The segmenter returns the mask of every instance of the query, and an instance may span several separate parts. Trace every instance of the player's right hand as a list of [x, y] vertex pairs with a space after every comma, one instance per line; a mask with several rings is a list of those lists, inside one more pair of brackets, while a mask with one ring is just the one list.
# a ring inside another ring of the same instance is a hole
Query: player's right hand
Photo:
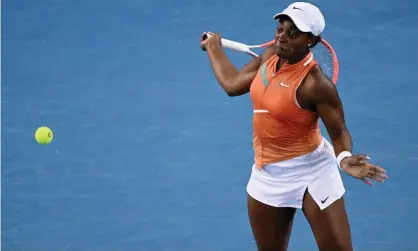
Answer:
[[[205, 32], [203, 33], [202, 34], [200, 40], [200, 46], [203, 51], [204, 51], [208, 50], [206, 49], [213, 46], [221, 46], [221, 36], [219, 33]], [[211, 35], [210, 37], [206, 34], [210, 34]]]

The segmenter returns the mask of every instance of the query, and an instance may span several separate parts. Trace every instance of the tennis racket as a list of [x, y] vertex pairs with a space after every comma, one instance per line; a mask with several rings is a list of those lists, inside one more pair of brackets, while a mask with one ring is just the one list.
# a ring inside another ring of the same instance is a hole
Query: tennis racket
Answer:
[[[337, 82], [339, 74], [339, 64], [336, 52], [333, 48], [330, 43], [323, 39], [322, 38], [320, 43], [319, 43], [313, 48], [311, 50], [314, 55], [315, 59], [318, 63], [325, 74], [334, 84]], [[253, 50], [259, 48], [265, 48], [269, 46], [274, 44], [275, 40], [270, 41], [262, 44], [256, 45], [250, 45], [235, 41], [223, 38], [221, 38], [222, 47], [235, 51], [239, 52], [243, 52], [248, 54], [254, 57], [259, 57]], [[203, 39], [209, 38], [212, 35], [209, 33], [205, 33]]]

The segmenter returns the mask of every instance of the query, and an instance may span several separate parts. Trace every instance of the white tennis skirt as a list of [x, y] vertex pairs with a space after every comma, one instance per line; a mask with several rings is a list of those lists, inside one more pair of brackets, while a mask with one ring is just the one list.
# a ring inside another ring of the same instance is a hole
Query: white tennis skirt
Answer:
[[247, 186], [247, 191], [250, 196], [261, 203], [275, 207], [285, 207], [302, 208], [303, 198], [307, 190], [322, 211], [334, 202], [342, 197], [345, 192], [345, 190], [337, 164], [335, 154], [332, 146], [324, 137], [319, 147], [310, 153], [289, 160], [267, 165], [260, 170], [253, 165], [250, 179]]

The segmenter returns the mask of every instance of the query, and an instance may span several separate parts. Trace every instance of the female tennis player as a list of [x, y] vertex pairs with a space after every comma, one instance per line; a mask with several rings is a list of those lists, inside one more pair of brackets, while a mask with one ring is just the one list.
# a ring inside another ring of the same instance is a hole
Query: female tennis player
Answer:
[[[387, 179], [386, 170], [370, 163], [366, 154], [352, 155], [352, 140], [344, 119], [343, 107], [335, 86], [321, 70], [310, 49], [320, 41], [320, 36], [325, 27], [324, 17], [317, 7], [309, 3], [299, 2], [290, 5], [282, 12], [273, 16], [278, 22], [275, 37], [275, 44], [266, 49], [261, 56], [252, 59], [240, 72], [235, 68], [222, 49], [220, 36], [214, 33], [208, 38], [202, 35], [200, 47], [207, 51], [216, 79], [229, 96], [239, 96], [249, 92], [254, 106], [253, 123], [253, 143], [255, 158], [251, 176], [247, 186], [249, 219], [258, 250], [280, 251], [287, 250], [294, 216], [297, 209], [301, 208], [309, 223], [321, 251], [345, 251], [352, 250], [350, 228], [343, 197], [345, 191], [338, 168], [339, 167], [348, 174], [371, 185], [371, 180], [382, 182]], [[332, 146], [321, 134], [318, 124], [319, 117], [323, 121], [332, 142]]]

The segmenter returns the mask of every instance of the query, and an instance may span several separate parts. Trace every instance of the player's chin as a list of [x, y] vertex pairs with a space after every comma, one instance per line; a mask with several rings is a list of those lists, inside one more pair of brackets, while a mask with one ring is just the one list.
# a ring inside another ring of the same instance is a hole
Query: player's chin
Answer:
[[291, 51], [283, 49], [284, 48], [277, 47], [276, 50], [276, 55], [281, 58], [286, 59], [290, 58], [292, 54]]

